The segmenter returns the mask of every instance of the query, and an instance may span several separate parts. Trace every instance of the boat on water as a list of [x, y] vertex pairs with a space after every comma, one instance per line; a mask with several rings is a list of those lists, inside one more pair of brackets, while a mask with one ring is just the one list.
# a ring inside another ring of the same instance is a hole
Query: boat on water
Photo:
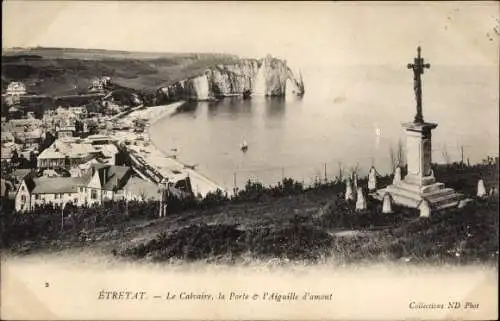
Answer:
[[243, 93], [243, 98], [244, 100], [252, 98], [251, 97], [252, 92], [249, 90], [245, 90]]
[[184, 168], [187, 169], [195, 170], [198, 165], [198, 164], [191, 165], [185, 164], [184, 163]]
[[243, 142], [240, 147], [240, 149], [244, 152], [246, 152], [248, 149], [248, 145], [246, 141], [243, 141]]

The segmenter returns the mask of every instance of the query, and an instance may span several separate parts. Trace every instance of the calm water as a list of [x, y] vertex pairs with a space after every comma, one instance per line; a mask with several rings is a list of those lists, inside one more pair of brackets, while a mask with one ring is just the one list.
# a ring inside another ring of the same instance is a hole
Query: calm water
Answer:
[[[274, 184], [284, 176], [291, 177], [310, 183], [317, 177], [333, 177], [338, 174], [340, 165], [347, 170], [357, 165], [364, 174], [373, 163], [379, 172], [389, 172], [391, 165], [388, 151], [404, 135], [399, 123], [413, 120], [415, 109], [411, 72], [404, 67], [376, 66], [336, 67], [327, 68], [310, 66], [303, 74], [307, 92], [303, 98], [289, 97], [283, 100], [260, 97], [254, 97], [250, 100], [228, 99], [215, 103], [204, 102], [191, 104], [187, 110], [156, 122], [151, 129], [151, 136], [156, 145], [167, 153], [172, 148], [178, 148], [178, 158], [188, 163], [197, 164], [200, 171], [227, 188], [232, 188], [235, 178], [237, 186], [242, 186], [248, 178], [258, 179], [267, 184]], [[423, 77], [423, 107], [425, 120], [438, 123], [438, 127], [433, 132], [433, 162], [444, 162], [447, 157], [452, 161], [460, 160], [460, 144], [464, 149], [464, 159], [469, 158], [471, 162], [478, 162], [487, 155], [498, 156], [498, 71], [484, 67], [433, 66]], [[240, 152], [240, 145], [245, 139], [250, 147], [246, 153]]]

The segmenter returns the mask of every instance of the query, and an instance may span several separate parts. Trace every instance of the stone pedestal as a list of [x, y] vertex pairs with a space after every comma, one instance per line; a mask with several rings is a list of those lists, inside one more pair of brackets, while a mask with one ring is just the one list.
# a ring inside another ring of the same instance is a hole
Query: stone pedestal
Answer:
[[461, 194], [457, 193], [451, 188], [445, 188], [443, 183], [436, 182], [431, 166], [432, 156], [431, 130], [436, 128], [438, 124], [430, 123], [403, 123], [406, 134], [406, 150], [408, 173], [404, 179], [383, 189], [377, 190], [374, 196], [381, 201], [386, 193], [390, 194], [394, 203], [404, 206], [413, 208], [417, 208], [425, 199], [433, 210], [437, 210], [449, 207], [458, 206], [459, 201], [463, 198]]

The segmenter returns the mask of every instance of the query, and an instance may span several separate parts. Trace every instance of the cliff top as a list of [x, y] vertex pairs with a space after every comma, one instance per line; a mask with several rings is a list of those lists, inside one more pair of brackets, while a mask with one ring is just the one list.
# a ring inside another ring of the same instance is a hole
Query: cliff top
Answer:
[[232, 64], [240, 60], [236, 55], [217, 53], [157, 53], [113, 51], [93, 49], [55, 48], [13, 48], [11, 49], [2, 49], [2, 91], [13, 81], [21, 81], [25, 84], [29, 93], [53, 96], [78, 94], [87, 90], [93, 79], [104, 76], [109, 76], [114, 83], [124, 87], [147, 92], [153, 91], [160, 87], [203, 73], [207, 68], [220, 64]]

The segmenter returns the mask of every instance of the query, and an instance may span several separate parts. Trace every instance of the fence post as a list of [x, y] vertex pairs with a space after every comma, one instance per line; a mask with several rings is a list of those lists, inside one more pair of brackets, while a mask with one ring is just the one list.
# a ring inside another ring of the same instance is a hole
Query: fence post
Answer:
[[233, 196], [236, 196], [237, 194], [238, 189], [237, 185], [236, 174], [237, 173], [236, 170], [233, 174]]

